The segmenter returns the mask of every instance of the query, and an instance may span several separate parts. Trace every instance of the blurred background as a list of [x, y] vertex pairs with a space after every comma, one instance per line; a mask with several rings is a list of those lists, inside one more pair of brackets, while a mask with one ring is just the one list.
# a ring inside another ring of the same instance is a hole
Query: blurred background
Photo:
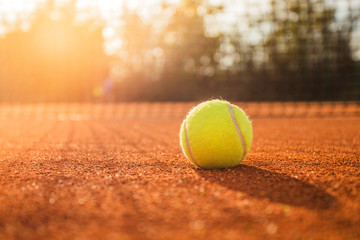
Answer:
[[360, 0], [162, 0], [117, 0], [0, 0], [0, 103], [76, 102], [159, 101], [194, 101], [220, 97], [235, 101], [358, 101], [360, 97]]

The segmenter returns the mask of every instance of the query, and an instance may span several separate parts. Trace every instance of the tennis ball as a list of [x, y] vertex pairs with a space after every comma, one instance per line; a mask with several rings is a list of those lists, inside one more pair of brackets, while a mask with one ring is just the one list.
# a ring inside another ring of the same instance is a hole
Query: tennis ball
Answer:
[[187, 115], [181, 126], [180, 133], [180, 144], [184, 154], [188, 160], [198, 168], [209, 169], [217, 169], [233, 167], [239, 165], [245, 158], [250, 150], [252, 142], [253, 135], [251, 122], [243, 110], [236, 106], [224, 100], [211, 100], [203, 102], [192, 109]]

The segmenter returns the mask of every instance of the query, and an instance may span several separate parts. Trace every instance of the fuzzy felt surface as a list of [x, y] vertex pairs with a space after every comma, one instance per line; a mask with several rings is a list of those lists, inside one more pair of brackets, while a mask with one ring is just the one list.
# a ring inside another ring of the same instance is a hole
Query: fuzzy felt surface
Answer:
[[253, 136], [251, 122], [244, 111], [226, 101], [220, 100], [212, 100], [201, 103], [190, 111], [181, 126], [180, 133], [180, 143], [185, 155], [195, 166], [207, 169], [212, 169], [227, 168], [235, 166], [241, 163], [250, 150]]

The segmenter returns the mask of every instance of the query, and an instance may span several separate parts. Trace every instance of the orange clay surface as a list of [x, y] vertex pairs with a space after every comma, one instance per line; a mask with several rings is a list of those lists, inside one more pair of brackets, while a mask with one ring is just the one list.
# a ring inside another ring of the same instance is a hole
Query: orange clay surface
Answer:
[[59, 104], [37, 105], [0, 105], [0, 239], [221, 239], [360, 239], [360, 118], [358, 105], [314, 104], [261, 104], [257, 103], [237, 104], [246, 110], [253, 122], [254, 140], [250, 153], [241, 166], [224, 170], [196, 170], [184, 157], [179, 146], [178, 131], [187, 111], [196, 103], [128, 103], [124, 104]]

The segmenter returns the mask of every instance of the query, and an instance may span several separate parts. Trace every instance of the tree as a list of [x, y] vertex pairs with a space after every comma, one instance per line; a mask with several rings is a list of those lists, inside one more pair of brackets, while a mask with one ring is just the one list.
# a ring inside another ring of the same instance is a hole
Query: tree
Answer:
[[272, 1], [272, 10], [269, 16], [271, 20], [274, 31], [269, 35], [266, 41], [265, 48], [269, 57], [269, 61], [266, 66], [266, 70], [269, 74], [270, 82], [267, 87], [274, 98], [286, 100], [334, 100], [347, 98], [343, 95], [350, 92], [348, 87], [350, 86], [354, 76], [354, 62], [351, 55], [349, 32], [339, 29], [333, 29], [337, 24], [335, 17], [335, 9], [330, 8], [324, 0], [308, 1], [288, 0], [285, 5], [276, 1]]
[[[211, 10], [204, 5], [201, 1], [184, 0], [178, 5], [163, 3], [161, 14], [153, 17], [151, 22], [146, 22], [137, 13], [126, 10], [122, 18], [122, 26], [119, 30], [119, 35], [123, 43], [116, 64], [122, 74], [118, 76], [117, 91], [117, 99], [126, 100], [183, 100], [199, 98], [209, 95], [209, 87], [215, 76], [217, 64], [214, 60], [213, 56], [218, 46], [218, 37], [209, 37], [205, 36], [204, 14], [211, 14]], [[165, 16], [171, 12], [171, 16]], [[202, 12], [198, 10], [202, 7]]]
[[117, 100], [139, 100], [137, 99], [149, 100], [149, 94], [154, 90], [152, 84], [154, 76], [156, 73], [156, 58], [153, 54], [157, 38], [150, 23], [144, 22], [136, 12], [126, 9], [121, 19], [122, 21], [122, 25], [120, 29], [117, 29], [119, 37], [122, 43], [122, 46], [116, 57], [115, 66], [121, 74], [117, 75], [117, 89], [116, 96]]
[[208, 14], [212, 14], [212, 8], [205, 6], [202, 1], [187, 0], [183, 0], [176, 9], [169, 22], [166, 28], [161, 34], [160, 38], [162, 40], [160, 45], [164, 52], [165, 64], [163, 73], [161, 78], [163, 91], [166, 93], [165, 98], [177, 100], [186, 99], [192, 99], [210, 97], [209, 93], [212, 92], [211, 87], [213, 81], [215, 77], [217, 65], [214, 59], [214, 55], [219, 45], [219, 36], [211, 37], [205, 35], [204, 15]]

